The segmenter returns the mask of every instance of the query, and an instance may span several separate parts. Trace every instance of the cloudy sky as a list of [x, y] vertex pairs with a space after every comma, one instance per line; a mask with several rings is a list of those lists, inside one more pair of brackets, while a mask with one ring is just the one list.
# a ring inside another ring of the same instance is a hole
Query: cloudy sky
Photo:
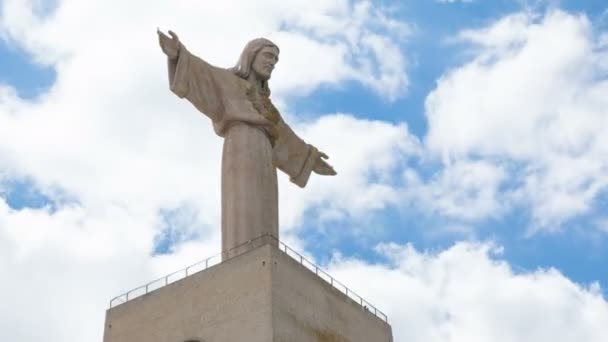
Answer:
[[290, 183], [285, 175], [279, 175], [281, 239], [315, 260], [337, 278], [388, 314], [397, 342], [608, 341], [608, 3], [604, 0], [376, 0], [222, 0], [0, 0], [0, 272], [0, 341], [101, 341], [104, 315], [110, 299], [128, 289], [219, 252], [221, 138], [214, 134], [208, 119], [168, 90], [165, 58], [158, 46], [156, 28], [175, 30], [189, 50], [217, 66], [231, 67], [248, 39], [264, 36], [280, 45], [281, 57], [271, 81], [272, 97], [296, 132], [328, 154], [339, 175], [335, 177], [313, 177], [305, 190]]

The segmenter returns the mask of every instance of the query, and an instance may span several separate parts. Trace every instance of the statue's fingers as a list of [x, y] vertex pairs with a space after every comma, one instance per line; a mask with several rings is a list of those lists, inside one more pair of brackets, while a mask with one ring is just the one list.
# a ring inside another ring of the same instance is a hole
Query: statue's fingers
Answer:
[[321, 153], [320, 151], [319, 156], [324, 159], [329, 159], [329, 156], [322, 152]]
[[179, 40], [178, 36], [172, 31], [170, 30], [168, 31], [171, 37], [175, 40]]
[[321, 175], [335, 175], [337, 174], [335, 170], [334, 170], [332, 166], [324, 162], [318, 164], [314, 167], [313, 171]]
[[336, 174], [335, 170], [334, 170], [333, 166], [328, 163], [324, 161], [322, 161], [321, 168], [323, 169], [323, 173], [327, 175], [332, 175]]
[[337, 173], [334, 168], [330, 165], [328, 165], [327, 171], [327, 175], [336, 175]]
[[337, 174], [335, 170], [334, 170], [331, 166], [323, 170], [324, 171], [323, 174], [326, 175], [335, 175]]

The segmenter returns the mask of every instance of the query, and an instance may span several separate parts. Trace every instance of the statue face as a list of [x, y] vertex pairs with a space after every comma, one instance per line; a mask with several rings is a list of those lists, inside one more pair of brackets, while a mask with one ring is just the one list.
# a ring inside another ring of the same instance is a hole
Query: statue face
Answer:
[[252, 64], [252, 71], [256, 74], [258, 78], [265, 81], [270, 79], [274, 67], [278, 61], [278, 57], [279, 51], [275, 47], [267, 46], [261, 49], [256, 55]]

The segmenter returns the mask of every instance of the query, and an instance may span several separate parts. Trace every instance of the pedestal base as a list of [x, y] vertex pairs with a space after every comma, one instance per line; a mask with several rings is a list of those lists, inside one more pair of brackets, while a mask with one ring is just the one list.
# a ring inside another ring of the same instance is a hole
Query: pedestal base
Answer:
[[148, 294], [107, 310], [103, 342], [182, 342], [186, 341], [219, 342], [392, 342], [392, 327], [277, 248], [274, 244], [268, 243], [208, 269], [185, 278]]

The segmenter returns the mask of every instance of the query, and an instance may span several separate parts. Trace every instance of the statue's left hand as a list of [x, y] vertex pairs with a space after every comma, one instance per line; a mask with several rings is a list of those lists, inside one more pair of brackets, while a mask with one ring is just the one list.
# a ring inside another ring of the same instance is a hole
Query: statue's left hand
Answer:
[[324, 153], [320, 151], [313, 169], [314, 172], [320, 175], [336, 175], [337, 173], [332, 166], [325, 161], [325, 160], [330, 158]]

